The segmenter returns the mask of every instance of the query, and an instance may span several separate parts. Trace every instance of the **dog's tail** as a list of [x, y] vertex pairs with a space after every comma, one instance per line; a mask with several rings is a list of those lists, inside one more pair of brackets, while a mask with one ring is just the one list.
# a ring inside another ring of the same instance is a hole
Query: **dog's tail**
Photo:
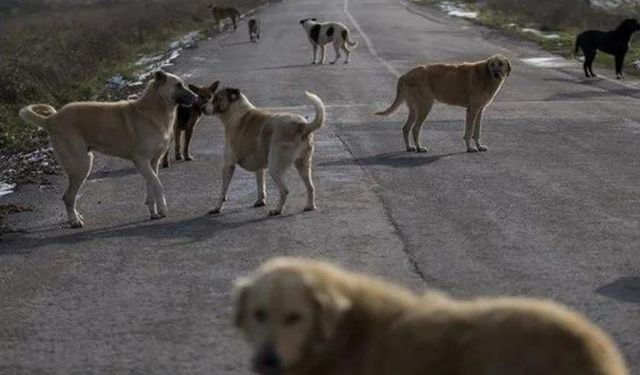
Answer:
[[358, 43], [355, 41], [351, 40], [351, 34], [348, 29], [344, 29], [342, 33], [342, 36], [344, 40], [349, 47], [353, 48], [357, 47]]
[[313, 121], [309, 123], [307, 128], [303, 135], [303, 138], [307, 136], [313, 132], [321, 127], [324, 123], [326, 115], [326, 109], [324, 104], [320, 98], [316, 95], [309, 92], [305, 92], [305, 94], [313, 103], [316, 113], [316, 117]]
[[56, 109], [50, 105], [42, 104], [33, 104], [35, 105], [30, 105], [23, 108], [19, 111], [19, 115], [22, 120], [30, 124], [46, 129], [48, 129], [48, 121], [51, 117], [57, 113]]
[[400, 78], [397, 85], [397, 91], [396, 96], [394, 101], [389, 108], [383, 111], [378, 112], [374, 113], [379, 116], [388, 116], [392, 114], [397, 111], [400, 106], [404, 101], [404, 97], [402, 92], [403, 80], [404, 79]]

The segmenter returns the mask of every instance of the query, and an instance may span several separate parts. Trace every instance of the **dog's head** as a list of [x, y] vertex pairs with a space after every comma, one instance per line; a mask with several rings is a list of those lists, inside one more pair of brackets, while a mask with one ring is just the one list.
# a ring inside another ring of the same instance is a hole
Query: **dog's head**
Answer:
[[315, 22], [318, 20], [315, 18], [306, 18], [301, 20], [300, 19], [299, 23], [304, 26], [308, 23], [311, 22]]
[[239, 89], [233, 88], [223, 88], [215, 93], [211, 99], [206, 104], [203, 109], [203, 112], [207, 115], [222, 114], [227, 112], [235, 102], [242, 99], [242, 94]]
[[211, 101], [220, 83], [218, 80], [209, 86], [198, 86], [190, 84], [188, 86], [190, 90], [196, 94], [198, 98], [195, 104], [203, 110], [207, 104]]
[[321, 275], [305, 265], [305, 261], [286, 258], [279, 258], [266, 263], [250, 278], [241, 280], [236, 283], [235, 316], [235, 325], [242, 330], [253, 349], [253, 367], [255, 372], [262, 375], [276, 375], [281, 374], [306, 362], [315, 351], [314, 349], [334, 336], [337, 326], [346, 312], [351, 308], [351, 301], [340, 293], [327, 282], [323, 282]]
[[156, 71], [153, 76], [153, 80], [151, 84], [155, 86], [157, 92], [167, 103], [171, 103], [173, 105], [191, 106], [196, 102], [198, 98], [196, 94], [187, 88], [181, 78], [175, 75], [161, 71]]
[[493, 79], [498, 80], [504, 79], [510, 75], [512, 70], [511, 64], [508, 58], [500, 54], [497, 54], [490, 57], [487, 61], [487, 68], [489, 76]]
[[631, 33], [640, 30], [640, 25], [636, 19], [630, 18], [625, 20], [618, 26], [617, 30], [619, 31]]

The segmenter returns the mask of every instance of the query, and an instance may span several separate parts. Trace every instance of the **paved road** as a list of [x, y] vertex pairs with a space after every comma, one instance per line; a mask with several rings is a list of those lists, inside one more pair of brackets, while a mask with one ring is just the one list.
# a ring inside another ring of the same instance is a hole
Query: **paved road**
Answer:
[[[512, 41], [488, 31], [423, 8], [421, 15], [395, 0], [331, 0], [298, 0], [274, 4], [258, 12], [265, 28], [262, 42], [251, 46], [244, 30], [207, 42], [183, 56], [175, 70], [192, 82], [207, 83], [214, 79], [242, 88], [256, 104], [313, 114], [302, 90], [317, 92], [328, 105], [328, 125], [318, 132], [314, 176], [318, 190], [319, 211], [301, 214], [305, 198], [301, 183], [292, 172], [288, 181], [293, 191], [284, 216], [268, 220], [265, 209], [248, 209], [255, 196], [254, 176], [240, 171], [233, 182], [226, 216], [205, 216], [219, 191], [223, 136], [218, 121], [208, 117], [199, 127], [193, 148], [197, 161], [176, 164], [162, 173], [172, 215], [164, 221], [146, 222], [142, 179], [123, 161], [101, 158], [79, 201], [88, 227], [77, 232], [63, 228], [60, 178], [52, 190], [28, 186], [2, 202], [28, 201], [36, 211], [9, 217], [12, 224], [27, 230], [0, 243], [0, 373], [180, 373], [247, 374], [247, 350], [230, 324], [229, 290], [232, 280], [275, 254], [291, 254], [327, 258], [420, 288], [430, 285], [460, 296], [483, 294], [520, 294], [555, 298], [581, 311], [613, 334], [637, 375], [640, 371], [640, 207], [640, 119], [635, 90], [605, 81], [583, 82], [576, 66], [550, 70], [525, 64], [521, 59], [548, 56], [527, 43]], [[422, 134], [429, 154], [405, 154], [400, 129], [406, 112], [381, 121], [370, 114], [391, 102], [397, 75], [416, 63], [478, 59], [496, 52], [508, 53], [515, 63], [514, 73], [486, 115], [485, 139], [491, 151], [480, 154], [465, 154], [462, 140], [463, 110], [437, 105]], [[350, 26], [360, 44], [350, 65], [310, 67], [310, 48], [296, 20], [310, 16], [341, 21]]]

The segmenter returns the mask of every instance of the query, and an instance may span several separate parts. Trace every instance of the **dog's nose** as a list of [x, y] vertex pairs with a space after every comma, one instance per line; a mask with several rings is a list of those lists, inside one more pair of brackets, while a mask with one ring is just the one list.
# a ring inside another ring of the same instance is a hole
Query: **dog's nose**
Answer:
[[258, 373], [263, 374], [278, 374], [281, 367], [281, 362], [278, 356], [273, 347], [269, 347], [262, 350], [256, 358], [254, 365], [256, 368]]

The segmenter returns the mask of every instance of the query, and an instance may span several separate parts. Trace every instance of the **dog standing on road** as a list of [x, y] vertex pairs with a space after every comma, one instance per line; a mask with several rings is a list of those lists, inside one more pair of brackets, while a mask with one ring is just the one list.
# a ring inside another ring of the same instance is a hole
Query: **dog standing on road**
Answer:
[[212, 4], [208, 6], [211, 10], [214, 21], [217, 26], [219, 31], [222, 30], [222, 23], [225, 19], [229, 18], [232, 22], [234, 31], [238, 30], [237, 29], [237, 23], [240, 18], [241, 14], [240, 14], [239, 10], [233, 7], [217, 7]]
[[261, 33], [261, 26], [259, 21], [255, 18], [251, 18], [248, 23], [248, 27], [250, 39], [250, 41], [255, 43], [256, 42], [260, 39]]
[[[203, 114], [202, 109], [205, 103], [209, 102], [219, 85], [219, 81], [217, 81], [208, 87], [204, 86], [200, 87], [195, 85], [188, 85], [189, 89], [198, 96], [197, 101], [189, 107], [178, 106], [174, 126], [174, 134], [175, 160], [181, 160], [192, 161], [193, 158], [189, 150], [191, 139], [195, 128]], [[169, 150], [164, 155], [162, 165], [163, 169], [169, 167]], [[181, 139], [184, 132], [184, 143], [181, 150]]]
[[167, 206], [163, 187], [158, 177], [159, 162], [169, 146], [173, 129], [176, 107], [180, 105], [190, 106], [197, 100], [197, 96], [187, 88], [179, 77], [159, 70], [139, 98], [133, 100], [109, 103], [95, 102], [79, 102], [68, 104], [58, 111], [49, 105], [42, 104], [30, 105], [20, 110], [20, 117], [25, 121], [48, 130], [55, 157], [67, 174], [69, 183], [63, 198], [71, 227], [78, 228], [84, 225], [82, 217], [76, 209], [77, 194], [90, 172], [93, 160], [93, 150], [108, 155], [131, 160], [146, 181], [147, 194], [146, 203], [152, 220], [167, 216]]
[[324, 64], [325, 60], [325, 50], [326, 44], [333, 43], [336, 57], [330, 64], [335, 64], [341, 57], [340, 50], [342, 49], [346, 55], [345, 64], [349, 62], [352, 49], [357, 46], [357, 42], [351, 41], [350, 37], [350, 33], [348, 29], [345, 25], [336, 22], [318, 23], [315, 18], [307, 18], [299, 21], [306, 33], [313, 48], [313, 59], [312, 64], [316, 64], [318, 47], [321, 52], [320, 64]]
[[[456, 65], [440, 64], [417, 66], [401, 77], [398, 82], [396, 98], [391, 106], [386, 110], [375, 114], [382, 116], [387, 116], [394, 113], [404, 101], [409, 109], [409, 116], [403, 128], [403, 136], [407, 151], [427, 152], [426, 148], [421, 145], [420, 138], [421, 128], [436, 101], [451, 105], [467, 108], [466, 124], [464, 138], [468, 152], [486, 151], [487, 147], [481, 145], [480, 138], [483, 112], [499, 91], [512, 69], [509, 60], [503, 55], [494, 55], [486, 60]], [[411, 132], [415, 146], [411, 145], [409, 137]], [[475, 144], [475, 148], [470, 142], [473, 137]]]
[[315, 107], [316, 117], [313, 121], [309, 122], [299, 115], [286, 113], [275, 113], [256, 108], [238, 89], [226, 88], [217, 92], [210, 103], [206, 105], [204, 110], [206, 115], [217, 114], [224, 126], [225, 132], [225, 143], [222, 191], [217, 205], [209, 214], [221, 214], [236, 164], [249, 171], [255, 172], [258, 190], [258, 198], [253, 207], [266, 206], [265, 170], [268, 169], [280, 192], [280, 196], [276, 208], [270, 211], [270, 215], [280, 215], [289, 193], [284, 181], [284, 174], [293, 163], [307, 188], [307, 204], [304, 211], [316, 210], [315, 191], [311, 176], [312, 168], [311, 162], [314, 146], [312, 133], [323, 125], [325, 116], [325, 106], [319, 97], [310, 93], [305, 93]]
[[596, 77], [592, 70], [592, 66], [598, 50], [611, 55], [615, 56], [615, 68], [617, 80], [624, 78], [623, 72], [624, 60], [629, 48], [629, 44], [633, 33], [640, 30], [640, 25], [636, 19], [626, 19], [614, 30], [606, 32], [595, 30], [588, 30], [578, 35], [575, 45], [574, 56], [582, 49], [585, 59], [583, 66], [586, 77]]
[[242, 331], [253, 350], [253, 371], [266, 375], [524, 375], [628, 375], [624, 361], [616, 346], [604, 332], [580, 315], [554, 302], [538, 299], [505, 297], [458, 300], [436, 292], [419, 295], [399, 286], [363, 275], [353, 273], [324, 262], [292, 258], [277, 258], [264, 264], [251, 276], [236, 283], [234, 323]]

